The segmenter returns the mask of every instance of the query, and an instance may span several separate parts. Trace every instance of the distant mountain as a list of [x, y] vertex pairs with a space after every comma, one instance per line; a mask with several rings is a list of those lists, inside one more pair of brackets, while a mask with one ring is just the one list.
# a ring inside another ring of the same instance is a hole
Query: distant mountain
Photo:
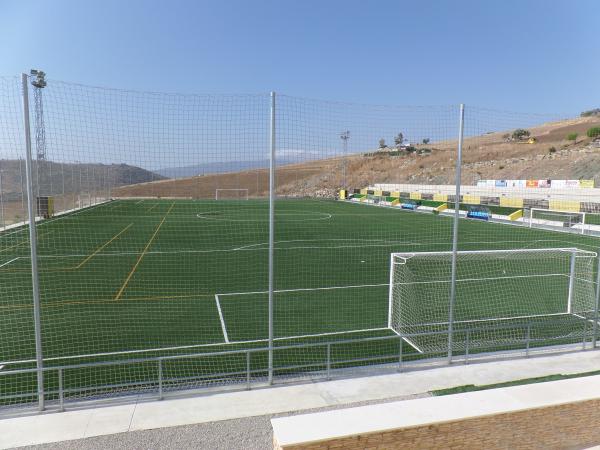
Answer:
[[[180, 178], [212, 174], [235, 172], [257, 169], [269, 168], [269, 160], [239, 161], [214, 162], [196, 165], [177, 167], [164, 168], [156, 170], [156, 173], [168, 178]], [[293, 161], [286, 159], [277, 159], [277, 165], [279, 166], [293, 163]]]
[[[39, 183], [41, 195], [56, 195], [95, 191], [101, 191], [120, 186], [164, 180], [165, 176], [134, 166], [123, 164], [75, 163], [59, 163], [51, 161], [33, 162], [32, 172], [35, 186]], [[1, 159], [0, 164], [0, 170], [2, 178], [1, 186], [3, 198], [8, 200], [20, 198], [20, 194], [25, 188], [26, 177], [25, 172], [25, 164], [23, 160], [15, 160]]]

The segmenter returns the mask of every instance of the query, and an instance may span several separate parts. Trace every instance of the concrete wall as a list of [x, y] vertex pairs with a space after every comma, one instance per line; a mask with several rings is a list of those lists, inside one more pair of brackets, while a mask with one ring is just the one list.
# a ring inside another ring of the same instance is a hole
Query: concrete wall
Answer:
[[276, 419], [272, 420], [274, 431], [274, 448], [279, 450], [374, 449], [561, 449], [586, 448], [600, 443], [600, 376], [576, 379], [407, 401]]

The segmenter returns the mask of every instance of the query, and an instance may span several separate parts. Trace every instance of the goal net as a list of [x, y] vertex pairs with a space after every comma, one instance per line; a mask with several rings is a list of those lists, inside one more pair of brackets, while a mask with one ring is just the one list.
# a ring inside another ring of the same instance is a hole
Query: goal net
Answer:
[[531, 208], [527, 217], [527, 220], [529, 227], [534, 227], [550, 229], [559, 229], [563, 230], [568, 229], [584, 233], [586, 228], [586, 213], [582, 212], [571, 212], [552, 210], [537, 208]]
[[[579, 333], [593, 322], [595, 298], [594, 264], [596, 253], [572, 248], [459, 251], [456, 258], [456, 292], [453, 310], [453, 350], [464, 350], [466, 340], [470, 338], [470, 348], [486, 349], [503, 348], [522, 343], [526, 333], [540, 345], [552, 345], [574, 333]], [[400, 335], [409, 335], [404, 339], [420, 353], [447, 352], [450, 326], [450, 293], [453, 252], [423, 252], [419, 253], [392, 253], [391, 258], [388, 326]]]
[[229, 188], [225, 189], [215, 189], [215, 200], [248, 200], [248, 189], [234, 189]]

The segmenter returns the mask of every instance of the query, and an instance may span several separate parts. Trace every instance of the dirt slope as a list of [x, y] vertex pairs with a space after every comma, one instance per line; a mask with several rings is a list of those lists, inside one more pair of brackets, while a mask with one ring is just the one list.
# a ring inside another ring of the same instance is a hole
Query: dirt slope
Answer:
[[[600, 149], [584, 134], [591, 126], [600, 126], [600, 117], [589, 117], [539, 125], [529, 129], [532, 136], [536, 137], [537, 143], [533, 144], [506, 142], [501, 132], [466, 138], [464, 144], [462, 179], [464, 184], [474, 184], [479, 179], [580, 179], [594, 179], [600, 185]], [[454, 180], [454, 168], [457, 142], [448, 141], [416, 146], [430, 148], [432, 153], [423, 155], [407, 154], [392, 156], [385, 152], [375, 152], [373, 156], [355, 155], [344, 158], [332, 158], [283, 166], [276, 173], [277, 194], [281, 195], [302, 196], [333, 196], [343, 183], [344, 164], [346, 169], [348, 187], [362, 187], [375, 183], [453, 184]], [[198, 198], [214, 198], [216, 188], [248, 188], [250, 196], [264, 196], [268, 191], [268, 172], [265, 168], [231, 173], [218, 174], [154, 182], [121, 187], [114, 194], [124, 196], [178, 196]], [[579, 137], [576, 142], [565, 140], [568, 133], [578, 133]]]

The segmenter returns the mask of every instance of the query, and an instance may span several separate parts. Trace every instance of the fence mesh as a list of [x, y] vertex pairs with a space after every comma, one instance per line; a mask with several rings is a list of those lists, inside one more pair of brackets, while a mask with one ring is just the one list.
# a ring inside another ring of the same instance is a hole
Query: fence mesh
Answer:
[[[42, 346], [47, 400], [95, 397], [206, 386], [296, 378], [374, 368], [397, 368], [412, 361], [443, 355], [446, 348], [429, 344], [426, 352], [391, 321], [390, 260], [392, 253], [451, 252], [456, 200], [459, 204], [458, 250], [464, 251], [573, 248], [580, 252], [597, 251], [600, 220], [597, 189], [589, 187], [600, 158], [585, 130], [600, 120], [593, 118], [558, 120], [557, 116], [511, 113], [466, 107], [460, 198], [455, 197], [459, 106], [397, 106], [342, 103], [275, 95], [274, 186], [270, 186], [271, 95], [188, 95], [115, 90], [49, 80], [45, 88], [29, 87], [34, 161], [32, 168], [37, 224]], [[0, 396], [4, 405], [37, 400], [31, 265], [24, 164], [25, 152], [20, 80], [0, 78], [0, 171], [1, 251]], [[594, 259], [587, 273], [585, 331], [574, 320], [571, 338], [548, 343], [537, 328], [503, 324], [503, 328], [456, 329], [454, 354], [596, 341]], [[504, 289], [534, 312], [537, 300], [551, 303], [564, 294], [563, 282], [544, 284], [535, 300], [527, 297], [522, 279], [505, 275], [505, 286], [475, 296], [498, 300], [483, 314], [497, 314]], [[443, 317], [450, 298], [448, 283], [435, 289], [438, 305], [420, 287], [407, 299], [411, 309], [435, 324], [433, 308]], [[458, 289], [456, 303], [466, 311], [479, 311], [485, 304]], [[430, 327], [425, 343], [448, 342], [448, 327]], [[446, 279], [448, 267], [425, 259], [424, 274]], [[476, 276], [484, 276], [486, 265], [475, 260], [468, 268]], [[269, 223], [269, 189], [274, 191], [274, 222]], [[269, 295], [269, 257], [273, 263], [273, 293]], [[269, 325], [270, 297], [273, 315], [272, 334]], [[275, 232], [272, 249], [269, 244], [269, 230]], [[542, 270], [555, 269], [551, 261]]]

